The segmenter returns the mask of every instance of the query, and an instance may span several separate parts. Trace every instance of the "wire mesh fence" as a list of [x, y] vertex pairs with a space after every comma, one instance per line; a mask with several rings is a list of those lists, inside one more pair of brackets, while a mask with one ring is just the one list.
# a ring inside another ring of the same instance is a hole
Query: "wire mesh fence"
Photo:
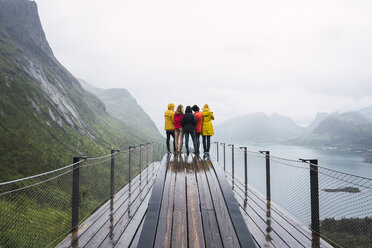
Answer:
[[[327, 168], [307, 161], [293, 160], [268, 155], [264, 152], [247, 151], [247, 174], [248, 188], [258, 194], [264, 199], [271, 198], [271, 203], [283, 210], [283, 212], [315, 233], [319, 234], [325, 240], [334, 247], [372, 247], [372, 179], [351, 174]], [[233, 147], [222, 143], [214, 146], [213, 156], [218, 157], [220, 165], [226, 167], [226, 173], [244, 183], [245, 176], [244, 151], [237, 146]], [[267, 163], [269, 159], [269, 178], [267, 178]], [[316, 186], [316, 190], [310, 190]], [[270, 182], [268, 187], [267, 180]]]
[[[150, 174], [155, 161], [160, 161], [165, 149], [161, 144], [150, 143], [136, 148], [111, 154], [103, 157], [82, 159], [78, 162], [56, 170], [30, 177], [0, 184], [0, 247], [39, 247], [54, 246], [66, 236], [73, 228], [72, 214], [73, 210], [74, 175], [78, 169], [78, 224], [81, 223], [111, 197], [111, 185], [112, 183], [115, 194], [150, 164]], [[114, 168], [113, 182], [111, 182], [111, 168]], [[129, 167], [129, 157], [132, 160]]]

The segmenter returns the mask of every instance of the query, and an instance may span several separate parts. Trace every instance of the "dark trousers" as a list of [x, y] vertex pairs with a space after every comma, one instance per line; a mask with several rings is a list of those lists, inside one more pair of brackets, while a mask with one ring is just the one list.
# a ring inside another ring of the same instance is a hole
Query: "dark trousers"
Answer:
[[186, 151], [189, 152], [189, 136], [191, 135], [192, 140], [193, 142], [194, 150], [198, 149], [197, 148], [197, 143], [195, 137], [195, 132], [189, 132], [191, 133], [186, 132], [184, 133], [185, 137], [185, 141]]
[[204, 152], [208, 152], [209, 154], [210, 144], [210, 140], [211, 136], [202, 136], [203, 142], [203, 148]]
[[197, 150], [200, 150], [200, 137], [201, 133], [195, 133], [196, 140], [197, 144], [197, 148], [196, 146]]
[[167, 151], [170, 152], [170, 143], [169, 145], [170, 140], [170, 136], [174, 137], [173, 138], [173, 146], [174, 150], [172, 151], [176, 151], [175, 142], [175, 131], [173, 130], [166, 130], [166, 134], [167, 138], [166, 139]]

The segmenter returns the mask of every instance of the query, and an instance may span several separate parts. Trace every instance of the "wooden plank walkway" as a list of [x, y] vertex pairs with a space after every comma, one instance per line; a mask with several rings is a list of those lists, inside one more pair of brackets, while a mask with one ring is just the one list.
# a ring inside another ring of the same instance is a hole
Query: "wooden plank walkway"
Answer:
[[153, 192], [139, 241], [138, 247], [178, 247], [176, 248], [189, 247], [256, 247], [241, 213], [239, 209], [239, 206], [225, 177], [217, 172], [209, 160], [202, 160], [199, 156], [172, 155], [166, 168], [161, 168], [158, 173]]
[[[313, 239], [310, 230], [300, 225], [274, 206], [269, 204], [257, 193], [250, 189], [246, 200], [244, 194], [244, 187], [241, 181], [235, 179], [234, 191], [231, 185], [231, 176], [224, 172], [215, 160], [205, 160], [193, 155], [165, 155], [161, 163], [154, 163], [150, 169], [148, 185], [144, 176], [141, 181], [138, 176], [132, 180], [131, 187], [126, 186], [115, 195], [114, 199], [107, 202], [83, 223], [79, 227], [76, 231], [63, 240], [57, 247], [181, 247], [332, 247], [323, 240]], [[146, 175], [146, 168], [141, 175]]]
[[[244, 183], [235, 177], [234, 180], [234, 193], [235, 197], [239, 203], [240, 210], [247, 225], [252, 235], [259, 247], [322, 247], [331, 248], [332, 246], [322, 239], [312, 235], [312, 232], [306, 227], [301, 225], [294, 220], [287, 214], [273, 204], [266, 201], [263, 196], [258, 193], [252, 188], [248, 187], [247, 199], [245, 196]], [[232, 187], [232, 178], [230, 173], [226, 172], [225, 174], [231, 187]], [[221, 168], [216, 161], [212, 159], [212, 163]]]
[[[141, 181], [139, 175], [134, 178], [131, 183], [131, 188], [128, 184], [117, 193], [114, 198], [108, 201], [95, 212], [72, 233], [65, 238], [57, 247], [133, 247], [137, 246], [139, 236], [147, 209], [148, 202], [151, 195], [151, 190], [155, 180], [160, 163], [153, 163], [142, 171]], [[146, 183], [147, 171], [149, 176], [149, 183]]]

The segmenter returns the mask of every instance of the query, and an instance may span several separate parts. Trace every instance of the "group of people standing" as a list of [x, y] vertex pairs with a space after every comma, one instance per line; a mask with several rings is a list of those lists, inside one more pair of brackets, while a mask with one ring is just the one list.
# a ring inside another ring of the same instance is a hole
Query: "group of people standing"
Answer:
[[212, 122], [214, 118], [213, 112], [210, 111], [208, 104], [205, 104], [202, 110], [202, 113], [197, 105], [192, 106], [187, 106], [185, 112], [182, 104], [178, 105], [176, 111], [174, 112], [175, 105], [171, 102], [168, 106], [168, 109], [165, 113], [165, 129], [167, 138], [166, 142], [168, 153], [170, 153], [170, 137], [173, 136], [173, 144], [174, 152], [180, 154], [182, 149], [183, 143], [183, 136], [185, 136], [185, 145], [187, 154], [189, 154], [189, 137], [191, 136], [193, 143], [195, 153], [198, 154], [200, 153], [200, 135], [202, 135], [203, 145], [203, 151], [205, 155], [209, 155], [210, 143], [211, 136], [215, 134], [214, 133]]

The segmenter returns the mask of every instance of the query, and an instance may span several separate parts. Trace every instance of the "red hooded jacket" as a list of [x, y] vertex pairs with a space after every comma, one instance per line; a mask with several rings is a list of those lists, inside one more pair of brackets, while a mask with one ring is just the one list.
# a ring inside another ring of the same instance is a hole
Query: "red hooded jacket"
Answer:
[[174, 117], [174, 124], [175, 130], [176, 130], [182, 127], [181, 122], [182, 116], [183, 118], [183, 114], [175, 114]]
[[196, 133], [200, 133], [202, 132], [202, 128], [203, 116], [201, 112], [198, 111], [194, 113], [195, 117], [197, 121], [196, 125], [195, 126], [195, 131]]

